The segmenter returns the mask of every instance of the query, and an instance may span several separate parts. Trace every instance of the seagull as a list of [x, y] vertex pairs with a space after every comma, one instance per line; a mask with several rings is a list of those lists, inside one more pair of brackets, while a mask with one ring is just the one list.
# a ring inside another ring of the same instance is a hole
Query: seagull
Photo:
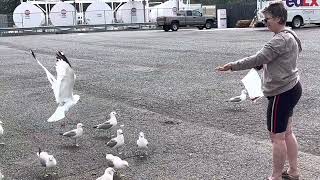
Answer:
[[97, 125], [92, 128], [100, 129], [104, 129], [105, 130], [113, 128], [117, 125], [117, 121], [116, 116], [117, 113], [114, 111], [113, 110], [110, 114], [110, 119], [103, 123]]
[[81, 127], [84, 127], [82, 123], [78, 123], [77, 126], [77, 128], [64, 133], [60, 133], [60, 135], [62, 135], [66, 137], [69, 137], [75, 139], [75, 145], [78, 147], [79, 146], [77, 142], [77, 138], [83, 135], [83, 128]]
[[234, 97], [233, 97], [225, 101], [228, 102], [238, 102], [238, 103], [243, 101], [246, 100], [247, 94], [246, 96], [247, 92], [246, 90], [242, 90], [241, 93], [241, 95]]
[[[4, 130], [2, 126], [3, 122], [2, 124], [2, 121], [0, 121], [0, 137], [3, 136], [4, 132]], [[4, 145], [6, 143], [0, 143], [0, 145]]]
[[[139, 150], [146, 150], [148, 147], [148, 142], [146, 138], [145, 139], [144, 134], [145, 133], [141, 132], [139, 134], [139, 140], [138, 138], [137, 143]], [[147, 152], [145, 152], [145, 155], [147, 155]]]
[[80, 96], [78, 95], [74, 95], [73, 92], [74, 85], [76, 77], [70, 63], [66, 57], [65, 56], [63, 52], [59, 51], [57, 51], [56, 56], [57, 60], [56, 62], [56, 66], [57, 78], [54, 77], [40, 62], [36, 57], [33, 51], [31, 50], [30, 50], [33, 57], [37, 62], [45, 71], [52, 88], [55, 96], [56, 102], [58, 106], [56, 110], [52, 116], [46, 121], [51, 122], [53, 122], [58, 121], [66, 117], [65, 113], [66, 114], [72, 106], [73, 106], [80, 100]]
[[57, 163], [57, 162], [53, 155], [49, 155], [48, 153], [43, 151], [39, 148], [39, 151], [37, 153], [38, 156], [41, 164], [44, 168], [45, 166], [45, 177], [50, 176], [47, 173], [47, 168], [51, 168], [56, 167]]
[[118, 148], [124, 145], [124, 138], [123, 131], [120, 129], [117, 130], [117, 135], [116, 137], [111, 139], [107, 144], [107, 146], [108, 146], [112, 148], [116, 148], [117, 152], [120, 154], [122, 154], [118, 152]]
[[129, 165], [127, 161], [123, 160], [117, 156], [115, 156], [111, 154], [106, 154], [106, 157], [108, 166], [118, 170], [121, 169], [123, 169], [129, 167]]
[[115, 171], [112, 167], [108, 167], [105, 171], [105, 173], [103, 174], [104, 175], [96, 179], [97, 180], [113, 180], [113, 176]]

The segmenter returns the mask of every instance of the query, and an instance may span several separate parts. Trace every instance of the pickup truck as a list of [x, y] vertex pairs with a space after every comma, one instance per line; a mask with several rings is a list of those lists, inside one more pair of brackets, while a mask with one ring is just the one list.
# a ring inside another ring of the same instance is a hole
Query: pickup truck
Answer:
[[157, 17], [157, 26], [158, 26], [162, 27], [164, 31], [168, 32], [171, 28], [172, 31], [176, 31], [180, 28], [178, 27], [192, 26], [196, 27], [201, 30], [204, 28], [209, 29], [214, 28], [212, 27], [217, 27], [217, 22], [216, 17], [212, 16], [203, 16], [199, 11], [195, 10], [182, 10], [184, 11], [179, 11], [176, 16], [163, 16]]

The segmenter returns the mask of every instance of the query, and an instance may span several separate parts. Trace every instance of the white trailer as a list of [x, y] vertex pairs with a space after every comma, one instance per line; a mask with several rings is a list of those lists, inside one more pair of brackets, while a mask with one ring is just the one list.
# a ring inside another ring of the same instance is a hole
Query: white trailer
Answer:
[[[293, 28], [298, 28], [306, 24], [315, 24], [320, 25], [320, 0], [282, 0], [283, 3], [287, 9], [288, 13], [287, 21], [287, 25], [291, 26]], [[261, 13], [263, 9], [273, 2], [277, 2], [274, 0], [257, 0], [257, 21], [258, 23], [262, 23], [264, 18], [263, 14]]]

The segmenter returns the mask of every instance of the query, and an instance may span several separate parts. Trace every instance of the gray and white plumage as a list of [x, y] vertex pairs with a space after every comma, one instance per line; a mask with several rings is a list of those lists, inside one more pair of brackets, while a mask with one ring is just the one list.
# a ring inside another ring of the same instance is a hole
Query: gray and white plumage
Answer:
[[120, 129], [117, 130], [117, 135], [116, 137], [111, 139], [107, 144], [107, 146], [111, 147], [112, 148], [117, 148], [124, 145], [124, 138], [123, 131]]
[[82, 123], [78, 123], [77, 126], [77, 128], [66, 132], [65, 133], [61, 133], [61, 135], [67, 137], [75, 139], [75, 145], [78, 146], [77, 142], [77, 138], [78, 138], [83, 135], [83, 127], [84, 127]]
[[113, 180], [113, 176], [115, 171], [112, 167], [108, 167], [105, 171], [103, 175], [100, 177], [95, 180]]
[[38, 158], [39, 156], [40, 163], [43, 167], [47, 168], [51, 168], [56, 167], [57, 163], [57, 162], [53, 155], [49, 155], [47, 152], [41, 151], [40, 147], [38, 152], [37, 153]]
[[123, 160], [117, 156], [115, 156], [111, 154], [106, 154], [106, 158], [108, 166], [118, 170], [119, 169], [123, 169], [129, 167], [129, 165], [127, 161]]
[[75, 75], [74, 71], [71, 66], [70, 63], [63, 53], [64, 52], [57, 51], [56, 56], [57, 60], [56, 62], [56, 66], [57, 78], [54, 77], [40, 62], [36, 57], [33, 51], [31, 49], [32, 56], [36, 59], [38, 64], [45, 70], [47, 77], [50, 83], [54, 93], [56, 101], [57, 104], [58, 102], [58, 106], [56, 110], [52, 116], [46, 121], [51, 122], [53, 122], [58, 121], [64, 118], [66, 113], [73, 106], [79, 101], [80, 97], [79, 95], [74, 95], [73, 92], [74, 85], [76, 76]]
[[94, 128], [99, 129], [110, 129], [116, 126], [117, 124], [116, 114], [118, 114], [114, 111], [113, 110], [110, 114], [110, 119], [103, 123], [99, 124], [95, 126], [94, 127]]
[[246, 100], [247, 95], [247, 91], [246, 90], [242, 90], [241, 93], [241, 95], [233, 97], [227, 100], [227, 102], [241, 102], [245, 100]]
[[144, 133], [142, 132], [140, 132], [139, 135], [139, 139], [137, 141], [138, 148], [144, 149], [148, 148], [148, 140], [144, 137]]

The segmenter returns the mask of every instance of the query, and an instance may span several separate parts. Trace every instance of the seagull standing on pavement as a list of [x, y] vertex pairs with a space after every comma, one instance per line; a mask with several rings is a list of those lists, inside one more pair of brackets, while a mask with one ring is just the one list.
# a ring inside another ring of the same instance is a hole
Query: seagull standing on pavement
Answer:
[[112, 147], [110, 148], [115, 148], [119, 154], [122, 154], [118, 152], [118, 148], [124, 145], [124, 138], [123, 131], [120, 129], [117, 130], [117, 135], [116, 137], [111, 139], [107, 144], [107, 146]]
[[117, 121], [116, 117], [117, 113], [114, 111], [113, 110], [110, 114], [110, 119], [103, 123], [97, 125], [92, 128], [100, 129], [109, 130], [110, 130], [109, 132], [111, 132], [112, 127], [113, 128], [117, 125]]
[[36, 57], [33, 51], [31, 49], [31, 53], [35, 60], [36, 59], [38, 64], [45, 70], [47, 77], [50, 83], [54, 93], [56, 101], [57, 104], [58, 102], [58, 106], [56, 110], [52, 116], [46, 121], [51, 122], [53, 122], [58, 121], [66, 117], [65, 113], [66, 114], [72, 106], [73, 106], [80, 100], [80, 96], [78, 95], [74, 95], [73, 92], [74, 85], [76, 77], [73, 69], [72, 68], [70, 63], [62, 51], [57, 51], [56, 56], [57, 61], [56, 62], [56, 66], [57, 78], [54, 77], [40, 62]]
[[49, 176], [49, 174], [47, 174], [47, 168], [51, 168], [56, 167], [57, 163], [57, 162], [53, 155], [49, 155], [47, 152], [41, 151], [40, 147], [39, 150], [37, 153], [38, 156], [41, 164], [44, 168], [45, 166], [45, 177]]
[[77, 126], [77, 128], [70, 131], [64, 133], [60, 133], [60, 135], [62, 135], [66, 137], [69, 137], [75, 139], [75, 145], [78, 146], [79, 146], [77, 142], [77, 138], [78, 138], [83, 135], [83, 127], [84, 127], [82, 123], [78, 123]]
[[246, 90], [242, 90], [241, 93], [241, 95], [234, 97], [231, 98], [226, 101], [229, 102], [238, 102], [238, 103], [243, 101], [246, 100], [247, 95], [247, 91]]
[[96, 179], [97, 180], [113, 180], [113, 176], [115, 171], [112, 167], [108, 167], [105, 171], [105, 173], [103, 174], [104, 175]]
[[[1, 120], [0, 123], [0, 139], [2, 137], [4, 133], [4, 128], [3, 130], [2, 124], [3, 124]], [[0, 145], [4, 145], [3, 141], [2, 143], [1, 141]]]
[[143, 152], [146, 156], [147, 154], [146, 150], [148, 149], [148, 142], [146, 138], [145, 139], [144, 134], [145, 133], [141, 132], [139, 134], [139, 139], [137, 141], [138, 148], [139, 150], [139, 154], [141, 154], [141, 150], [144, 151], [146, 152]]

